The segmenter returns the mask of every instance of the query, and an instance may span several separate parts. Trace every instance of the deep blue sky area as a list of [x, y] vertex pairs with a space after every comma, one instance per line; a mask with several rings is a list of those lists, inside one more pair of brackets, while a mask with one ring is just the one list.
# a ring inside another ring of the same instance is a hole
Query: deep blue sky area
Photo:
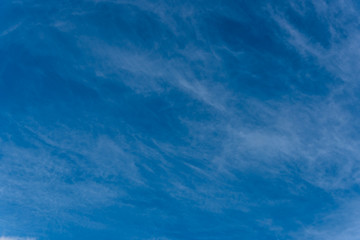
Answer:
[[206, 240], [238, 239], [247, 240], [355, 240], [360, 238], [360, 7], [358, 1], [298, 0], [282, 1], [248, 0], [196, 1], [148, 0], [0, 0], [0, 240]]

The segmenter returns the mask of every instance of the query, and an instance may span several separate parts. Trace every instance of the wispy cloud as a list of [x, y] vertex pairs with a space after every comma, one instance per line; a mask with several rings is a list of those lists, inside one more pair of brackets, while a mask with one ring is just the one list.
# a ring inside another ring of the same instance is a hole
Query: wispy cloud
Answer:
[[[248, 234], [249, 239], [257, 239], [258, 234], [270, 234], [268, 239], [311, 238], [325, 239], [332, 235], [337, 239], [351, 239], [349, 234], [355, 234], [357, 212], [341, 223], [344, 231], [325, 233], [356, 206], [345, 201], [357, 199], [354, 188], [359, 182], [360, 171], [358, 167], [360, 140], [357, 131], [358, 52], [357, 7], [352, 2], [296, 1], [280, 4], [239, 3], [235, 1], [196, 3], [169, 3], [165, 1], [142, 1], [90, 0], [83, 3], [48, 3], [44, 5], [54, 10], [51, 15], [35, 3], [31, 8], [38, 16], [29, 27], [24, 20], [24, 41], [19, 38], [20, 47], [11, 50], [19, 55], [10, 55], [1, 69], [2, 77], [19, 81], [13, 87], [9, 79], [4, 86], [5, 104], [1, 113], [0, 158], [0, 201], [13, 210], [19, 205], [28, 215], [57, 226], [78, 225], [89, 228], [122, 229], [131, 232], [123, 239], [133, 239], [137, 232], [145, 232], [143, 239], [155, 239], [157, 235], [171, 239], [206, 238], [222, 239], [221, 233], [232, 231], [231, 239]], [[8, 39], [16, 26], [1, 33]], [[149, 233], [152, 227], [158, 232], [154, 236]], [[5, 214], [0, 219], [10, 219]]]
[[12, 26], [5, 30], [0, 33], [0, 37], [6, 36], [7, 35], [19, 28], [21, 25], [21, 23], [19, 23], [17, 24]]

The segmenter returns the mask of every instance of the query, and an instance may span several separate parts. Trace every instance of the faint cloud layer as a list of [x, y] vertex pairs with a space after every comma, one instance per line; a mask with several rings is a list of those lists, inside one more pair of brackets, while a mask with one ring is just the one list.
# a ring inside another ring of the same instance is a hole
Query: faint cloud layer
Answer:
[[22, 237], [10, 237], [2, 236], [1, 235], [0, 240], [36, 240], [36, 238]]

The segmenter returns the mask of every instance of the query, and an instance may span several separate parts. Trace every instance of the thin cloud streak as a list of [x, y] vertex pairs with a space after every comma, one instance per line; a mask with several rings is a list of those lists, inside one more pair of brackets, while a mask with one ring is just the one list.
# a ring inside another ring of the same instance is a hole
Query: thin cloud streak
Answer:
[[36, 238], [24, 237], [14, 237], [4, 236], [0, 236], [0, 240], [36, 240]]

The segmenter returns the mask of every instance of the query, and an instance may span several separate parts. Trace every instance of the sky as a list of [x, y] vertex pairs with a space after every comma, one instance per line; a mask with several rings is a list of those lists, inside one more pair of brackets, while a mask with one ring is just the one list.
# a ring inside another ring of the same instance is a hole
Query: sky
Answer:
[[248, 0], [182, 0], [1, 0], [0, 5], [0, 240], [60, 240], [64, 239], [145, 240], [202, 240], [206, 239], [281, 240], [354, 240], [360, 238], [360, 67], [360, 5], [359, 1], [329, 0]]

